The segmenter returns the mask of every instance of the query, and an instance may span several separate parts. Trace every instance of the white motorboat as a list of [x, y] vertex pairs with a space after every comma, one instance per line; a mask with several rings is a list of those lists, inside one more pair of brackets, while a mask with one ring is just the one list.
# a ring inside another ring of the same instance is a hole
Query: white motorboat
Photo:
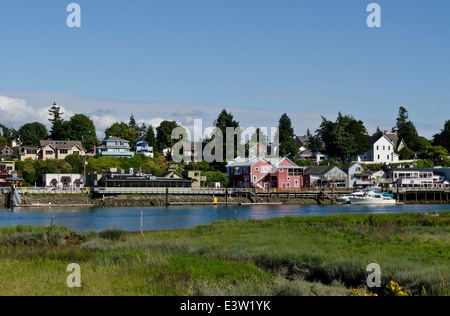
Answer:
[[396, 200], [394, 199], [392, 194], [383, 193], [379, 192], [376, 192], [372, 190], [368, 190], [364, 192], [363, 196], [355, 196], [349, 197], [350, 203], [351, 204], [360, 205], [364, 204], [365, 205], [392, 205], [396, 204]]
[[364, 196], [364, 192], [362, 191], [355, 191], [350, 194], [346, 196], [342, 196], [337, 198], [336, 201], [347, 204], [350, 204], [350, 197], [360, 197]]

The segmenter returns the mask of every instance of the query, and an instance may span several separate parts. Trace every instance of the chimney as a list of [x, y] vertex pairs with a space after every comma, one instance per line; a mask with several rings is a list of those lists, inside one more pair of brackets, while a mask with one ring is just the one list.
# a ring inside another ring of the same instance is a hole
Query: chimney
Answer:
[[395, 133], [398, 137], [398, 131], [395, 131]]
[[96, 145], [94, 145], [93, 154], [96, 155]]
[[386, 130], [385, 129], [384, 134], [388, 134], [388, 131]]

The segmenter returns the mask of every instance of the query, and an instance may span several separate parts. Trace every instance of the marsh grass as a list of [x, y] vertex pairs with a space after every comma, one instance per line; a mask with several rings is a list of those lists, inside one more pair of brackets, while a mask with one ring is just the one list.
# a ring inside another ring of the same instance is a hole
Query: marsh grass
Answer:
[[[439, 217], [430, 218], [419, 214], [365, 215], [295, 218], [280, 218], [260, 221], [252, 220], [223, 221], [184, 230], [146, 232], [142, 234], [128, 233], [116, 228], [106, 230], [102, 232], [76, 232], [56, 227], [16, 227], [0, 228], [0, 280], [4, 286], [0, 288], [0, 295], [10, 293], [5, 289], [10, 288], [18, 295], [263, 295], [349, 295], [352, 289], [364, 287], [368, 273], [365, 269], [369, 263], [378, 263], [382, 269], [382, 283], [386, 284], [393, 279], [413, 295], [448, 295], [450, 251], [450, 213], [441, 213]], [[82, 268], [82, 289], [72, 290], [65, 285], [67, 274], [64, 268], [71, 262], [79, 263]], [[23, 288], [20, 283], [28, 283]]]

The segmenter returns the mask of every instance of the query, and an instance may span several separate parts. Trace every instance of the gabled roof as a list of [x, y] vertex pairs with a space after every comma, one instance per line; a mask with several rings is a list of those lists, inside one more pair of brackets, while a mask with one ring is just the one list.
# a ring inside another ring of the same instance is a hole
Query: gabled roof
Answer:
[[302, 144], [309, 143], [309, 139], [310, 137], [306, 135], [302, 135], [304, 136], [297, 136], [296, 135], [295, 140], [298, 144]]
[[352, 167], [357, 164], [362, 167], [358, 162], [350, 162], [342, 166], [341, 170], [346, 171], [344, 170], [348, 170]]
[[81, 141], [72, 141], [66, 140], [68, 141], [62, 140], [41, 140], [40, 139], [39, 144], [41, 148], [48, 146], [48, 145], [56, 149], [69, 149], [77, 146], [77, 147], [84, 150], [83, 146]]
[[335, 166], [313, 166], [305, 169], [304, 170], [304, 175], [323, 175], [335, 168], [339, 168]]
[[397, 134], [395, 133], [386, 133], [379, 137], [375, 136], [368, 136], [367, 139], [369, 145], [371, 146], [381, 139], [381, 138], [385, 137], [388, 141], [392, 143], [393, 147], [394, 150], [398, 150], [397, 149], [402, 142], [403, 140], [399, 138]]

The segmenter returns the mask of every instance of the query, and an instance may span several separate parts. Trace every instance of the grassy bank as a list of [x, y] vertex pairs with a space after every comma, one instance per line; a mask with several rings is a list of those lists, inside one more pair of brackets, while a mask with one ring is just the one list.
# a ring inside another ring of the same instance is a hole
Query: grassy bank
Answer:
[[[168, 231], [145, 232], [143, 236], [138, 233], [127, 233], [116, 229], [100, 232], [75, 232], [62, 228], [0, 227], [0, 295], [284, 295], [349, 295], [355, 287], [361, 292], [374, 292], [383, 296], [385, 287], [392, 279], [403, 287], [405, 292], [411, 295], [448, 295], [450, 251], [450, 213], [440, 213], [440, 216], [415, 214], [373, 215], [286, 218], [257, 221], [249, 220], [221, 221], [191, 229]], [[365, 288], [367, 276], [366, 268], [369, 263], [378, 263], [381, 267], [382, 288], [375, 290]], [[66, 284], [68, 263], [78, 263], [81, 268], [82, 288], [69, 288]]]

